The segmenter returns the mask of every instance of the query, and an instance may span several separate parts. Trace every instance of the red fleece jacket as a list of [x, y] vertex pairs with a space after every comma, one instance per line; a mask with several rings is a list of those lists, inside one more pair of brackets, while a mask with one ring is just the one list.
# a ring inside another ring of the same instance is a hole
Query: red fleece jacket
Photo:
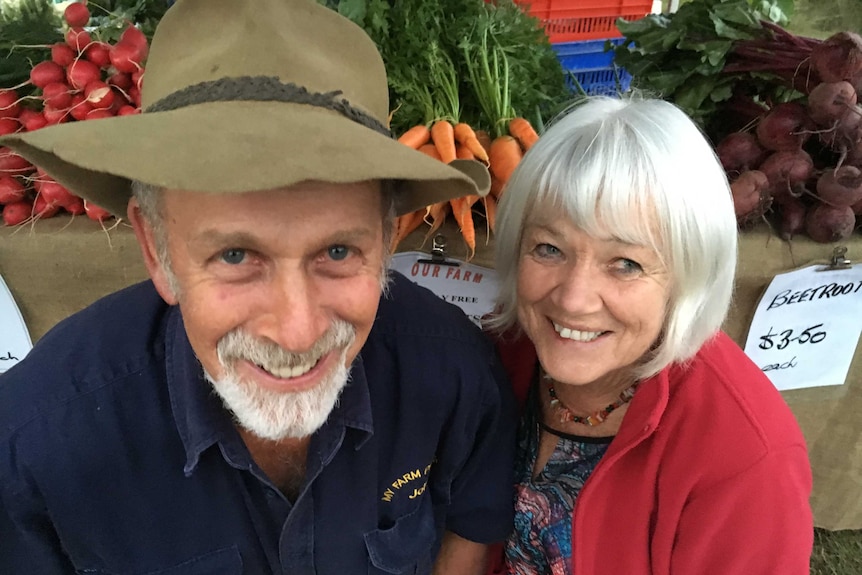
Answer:
[[[813, 481], [805, 443], [795, 418], [776, 388], [725, 333], [718, 333], [687, 366], [674, 365], [641, 384], [612, 443], [577, 498], [573, 518], [573, 574], [578, 575], [766, 575], [808, 575], [813, 539], [813, 522], [809, 499]], [[531, 343], [524, 339], [497, 344], [519, 400], [523, 406], [537, 357]], [[495, 554], [491, 573], [505, 573], [500, 552]]]

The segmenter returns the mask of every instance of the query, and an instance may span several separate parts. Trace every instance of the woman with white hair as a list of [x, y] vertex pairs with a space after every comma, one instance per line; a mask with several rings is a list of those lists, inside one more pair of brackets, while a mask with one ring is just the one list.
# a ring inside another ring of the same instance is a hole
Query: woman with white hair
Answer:
[[767, 377], [721, 329], [732, 297], [737, 250], [737, 230], [728, 181], [710, 145], [694, 123], [674, 105], [661, 100], [595, 97], [576, 107], [549, 128], [522, 161], [507, 185], [497, 219], [496, 264], [502, 284], [497, 311], [488, 325], [500, 334], [498, 346], [523, 406], [516, 473], [516, 522], [495, 571], [517, 574], [631, 575], [652, 574], [807, 574], [814, 532], [809, 499], [812, 479], [805, 442], [794, 416]]

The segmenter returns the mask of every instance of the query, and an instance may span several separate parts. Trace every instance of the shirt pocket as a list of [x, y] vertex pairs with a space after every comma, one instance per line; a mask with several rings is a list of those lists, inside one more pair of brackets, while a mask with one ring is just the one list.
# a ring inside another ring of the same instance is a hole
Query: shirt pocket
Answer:
[[423, 497], [420, 506], [412, 512], [397, 519], [391, 527], [386, 529], [379, 529], [365, 533], [364, 537], [369, 557], [368, 575], [394, 574], [399, 575], [427, 575], [431, 573], [435, 544], [437, 536], [432, 505], [429, 497]]
[[[183, 561], [175, 565], [143, 572], [139, 571], [132, 571], [141, 575], [243, 575], [243, 569], [242, 558], [236, 546], [231, 546], [206, 553]], [[119, 572], [107, 571], [96, 569], [83, 569], [76, 572], [82, 575], [119, 575]]]

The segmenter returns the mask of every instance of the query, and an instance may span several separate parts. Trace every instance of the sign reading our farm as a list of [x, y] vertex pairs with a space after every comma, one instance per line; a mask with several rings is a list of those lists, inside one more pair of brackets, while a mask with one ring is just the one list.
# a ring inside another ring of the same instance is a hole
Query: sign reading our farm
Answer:
[[842, 269], [828, 269], [823, 266], [812, 266], [775, 276], [764, 293], [755, 312], [745, 345], [745, 352], [766, 374], [779, 390], [783, 390], [844, 384], [862, 329], [862, 264]]
[[497, 274], [495, 270], [448, 258], [443, 262], [435, 262], [427, 254], [420, 252], [403, 252], [393, 255], [392, 267], [416, 283], [429, 289], [442, 299], [461, 308], [477, 326], [481, 317], [493, 310], [498, 286]]

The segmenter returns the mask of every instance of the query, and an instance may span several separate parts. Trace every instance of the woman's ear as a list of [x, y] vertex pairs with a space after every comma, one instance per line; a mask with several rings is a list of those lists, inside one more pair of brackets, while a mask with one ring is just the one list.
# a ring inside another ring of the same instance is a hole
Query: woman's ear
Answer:
[[144, 263], [158, 293], [170, 305], [178, 304], [178, 299], [168, 280], [169, 271], [165, 269], [163, 263], [159, 257], [154, 231], [149, 221], [144, 217], [137, 200], [133, 197], [129, 202], [127, 209], [127, 217], [131, 224], [142, 253]]

